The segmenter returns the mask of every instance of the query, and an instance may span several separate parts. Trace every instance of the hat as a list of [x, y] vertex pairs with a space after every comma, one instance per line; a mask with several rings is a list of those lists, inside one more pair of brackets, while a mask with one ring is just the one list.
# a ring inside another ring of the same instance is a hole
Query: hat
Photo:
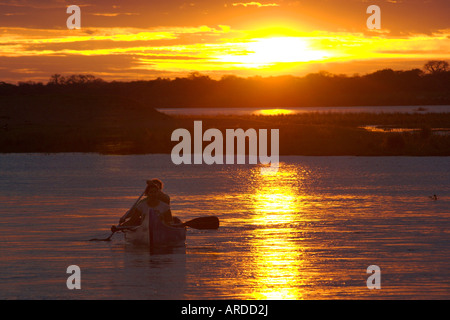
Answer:
[[147, 185], [153, 184], [156, 185], [161, 191], [163, 188], [163, 184], [161, 180], [159, 179], [154, 178], [150, 180], [147, 180]]
[[147, 180], [146, 182], [147, 186], [156, 186], [157, 188], [157, 185], [151, 180]]
[[151, 192], [155, 192], [159, 191], [159, 189], [157, 185], [150, 180], [147, 180], [147, 182], [146, 193]]

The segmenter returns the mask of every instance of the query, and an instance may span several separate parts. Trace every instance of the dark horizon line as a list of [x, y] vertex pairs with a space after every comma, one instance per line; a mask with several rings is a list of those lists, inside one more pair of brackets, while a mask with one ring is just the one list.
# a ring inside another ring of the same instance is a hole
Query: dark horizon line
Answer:
[[[0, 80], [0, 85], [11, 85], [18, 86], [22, 84], [29, 85], [49, 85], [53, 76], [57, 75], [63, 78], [68, 78], [76, 76], [92, 77], [92, 81], [84, 82], [87, 83], [98, 82], [111, 83], [115, 82], [124, 83], [140, 82], [161, 81], [174, 81], [180, 79], [194, 80], [197, 79], [205, 79], [218, 82], [227, 79], [241, 79], [245, 80], [262, 79], [279, 79], [284, 78], [297, 79], [301, 79], [316, 75], [324, 77], [337, 78], [360, 78], [383, 72], [403, 73], [410, 72], [415, 72], [419, 76], [434, 75], [434, 74], [450, 72], [450, 70], [446, 70], [434, 72], [427, 71], [425, 67], [421, 68], [401, 69], [394, 69], [386, 67], [388, 68], [382, 68], [375, 71], [362, 74], [358, 73], [354, 73], [351, 75], [343, 73], [334, 73], [324, 70], [320, 70], [316, 72], [311, 72], [302, 76], [292, 74], [278, 75], [273, 75], [265, 76], [261, 75], [241, 76], [233, 74], [224, 74], [218, 79], [211, 77], [211, 75], [197, 71], [190, 71], [186, 76], [164, 77], [159, 76], [151, 79], [131, 79], [125, 80], [121, 79], [105, 80], [100, 77], [97, 77], [95, 73], [54, 73], [49, 76], [47, 83], [39, 81], [27, 80], [18, 80], [14, 83], [4, 81]], [[62, 85], [68, 85], [76, 83], [71, 83]], [[439, 60], [444, 62], [446, 60]]]

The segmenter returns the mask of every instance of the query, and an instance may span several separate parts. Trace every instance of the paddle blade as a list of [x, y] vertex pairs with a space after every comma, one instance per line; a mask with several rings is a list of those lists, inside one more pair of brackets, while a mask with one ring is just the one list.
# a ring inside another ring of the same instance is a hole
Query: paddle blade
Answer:
[[92, 239], [88, 240], [90, 241], [111, 241], [111, 237], [113, 236], [114, 232], [107, 238], [101, 239], [96, 238]]
[[111, 241], [111, 239], [109, 238], [101, 239], [96, 238], [88, 240], [89, 241]]
[[218, 229], [219, 227], [219, 220], [217, 217], [213, 216], [208, 216], [206, 217], [201, 217], [190, 220], [184, 223], [184, 225], [195, 229]]

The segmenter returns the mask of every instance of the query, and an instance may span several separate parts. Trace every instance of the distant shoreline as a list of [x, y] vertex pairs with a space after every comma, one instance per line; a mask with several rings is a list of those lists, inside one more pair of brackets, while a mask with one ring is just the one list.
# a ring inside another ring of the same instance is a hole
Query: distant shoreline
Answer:
[[118, 81], [108, 82], [89, 74], [68, 75], [54, 74], [46, 84], [32, 81], [20, 82], [16, 85], [10, 84], [0, 81], [0, 107], [3, 99], [7, 100], [11, 98], [24, 99], [32, 97], [52, 96], [56, 97], [80, 95], [99, 96], [113, 96], [127, 98], [147, 108], [230, 108], [237, 107], [280, 108], [332, 106], [359, 106], [370, 105], [374, 106], [427, 105], [450, 105], [450, 72], [445, 68], [437, 70], [429, 70], [424, 65], [425, 71], [419, 69], [403, 70], [381, 69], [368, 74], [349, 76], [324, 72], [312, 73], [301, 77], [293, 76], [253, 77], [245, 78], [229, 75], [217, 80], [193, 71], [187, 78]]
[[184, 116], [203, 115], [208, 116], [231, 115], [250, 115], [255, 114], [268, 115], [273, 111], [274, 114], [294, 114], [315, 112], [322, 113], [328, 113], [332, 112], [343, 113], [383, 113], [450, 113], [450, 105], [445, 104], [443, 105], [406, 105], [392, 106], [388, 105], [384, 106], [330, 106], [308, 107], [284, 107], [274, 108], [270, 107], [262, 108], [254, 107], [250, 108], [246, 107], [214, 108], [201, 107], [195, 108], [188, 108], [184, 107], [176, 108], [156, 108], [156, 110], [170, 116]]
[[[304, 77], [285, 76], [264, 78], [259, 77], [243, 78], [231, 76], [217, 80], [195, 73], [188, 78], [164, 79], [124, 82], [107, 82], [90, 75], [52, 76], [48, 84], [27, 82], [16, 85], [0, 82], [0, 153], [43, 153], [84, 152], [104, 154], [169, 154], [177, 143], [171, 140], [172, 131], [184, 127], [192, 133], [194, 120], [203, 121], [203, 131], [213, 127], [224, 133], [228, 129], [279, 129], [279, 155], [328, 156], [450, 156], [450, 113], [445, 108], [450, 107], [450, 71], [425, 73], [418, 69], [402, 71], [384, 69], [366, 75], [344, 76], [325, 73], [311, 74]], [[221, 115], [215, 114], [169, 115], [159, 111], [168, 110], [172, 105], [179, 111], [195, 108], [204, 111], [218, 110], [237, 111], [236, 106], [244, 106], [249, 110], [302, 108], [314, 112], [296, 113], [282, 112], [281, 116], [274, 113]], [[373, 108], [384, 108], [393, 111], [400, 106], [412, 106], [413, 112], [361, 112], [358, 106], [369, 106]], [[426, 112], [444, 105], [445, 112]], [[350, 112], [328, 112], [330, 107], [335, 110], [345, 108]]]
[[[92, 153], [114, 155], [170, 154], [173, 148], [178, 142], [171, 141], [171, 134], [175, 129], [185, 128], [192, 133], [194, 120], [200, 120], [203, 124], [203, 132], [209, 128], [215, 128], [225, 133], [226, 129], [280, 129], [280, 156], [450, 156], [450, 113], [401, 114], [339, 113], [307, 113], [294, 115], [258, 116], [183, 116], [169, 117], [153, 113], [144, 118], [137, 117], [128, 111], [124, 114], [117, 110], [118, 114], [100, 114], [94, 119], [90, 113], [85, 115], [89, 121], [80, 114], [65, 121], [56, 114], [53, 118], [32, 116], [22, 121], [15, 119], [9, 119], [11, 124], [7, 129], [0, 130], [0, 153]], [[377, 130], [367, 130], [377, 126], [383, 129]], [[204, 142], [203, 147], [207, 146], [210, 142]]]
[[[383, 107], [387, 108], [404, 107], [431, 107], [446, 106], [450, 106], [449, 104], [445, 103], [437, 104], [439, 103], [435, 104], [388, 104], [372, 105], [368, 104], [364, 105], [321, 105], [313, 106], [315, 105], [307, 106], [300, 106], [296, 107], [290, 106], [285, 106], [287, 107], [280, 106], [280, 108], [294, 109], [321, 108], [370, 108]], [[191, 109], [189, 108], [198, 109], [213, 109], [217, 108], [224, 109], [237, 109], [241, 108], [250, 109], [272, 109], [275, 107], [270, 106], [264, 107], [258, 106], [248, 107], [240, 106], [218, 107], [210, 106], [196, 107], [192, 107], [180, 106], [178, 107], [174, 106], [172, 107], [156, 107], [156, 109]]]

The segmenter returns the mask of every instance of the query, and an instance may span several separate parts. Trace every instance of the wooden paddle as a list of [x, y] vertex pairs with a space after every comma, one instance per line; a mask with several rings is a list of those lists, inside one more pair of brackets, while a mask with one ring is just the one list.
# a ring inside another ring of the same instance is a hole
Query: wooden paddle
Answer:
[[190, 220], [181, 224], [184, 226], [187, 226], [196, 229], [201, 229], [199, 230], [206, 229], [218, 229], [219, 227], [219, 219], [215, 216], [203, 216], [205, 217], [201, 217]]
[[[218, 229], [220, 224], [218, 218], [214, 216], [204, 216], [206, 217], [201, 217], [190, 220], [181, 224], [182, 227], [186, 227], [185, 226], [200, 230], [211, 229]], [[112, 226], [111, 229], [112, 232], [110, 236], [104, 239], [91, 239], [88, 241], [111, 241], [111, 237], [118, 231], [131, 230], [136, 228], [136, 226]]]
[[[181, 226], [185, 227], [185, 226], [193, 228], [202, 230], [209, 229], [218, 229], [220, 224], [219, 219], [215, 216], [205, 216], [203, 217], [195, 218], [186, 222], [182, 223]], [[95, 238], [88, 241], [111, 241], [111, 237], [117, 232], [122, 230], [134, 228], [134, 226], [129, 227], [119, 226], [112, 226], [111, 229], [112, 233], [109, 237], [102, 239]], [[137, 200], [129, 211], [133, 210], [144, 194], [146, 192], [144, 191]]]

